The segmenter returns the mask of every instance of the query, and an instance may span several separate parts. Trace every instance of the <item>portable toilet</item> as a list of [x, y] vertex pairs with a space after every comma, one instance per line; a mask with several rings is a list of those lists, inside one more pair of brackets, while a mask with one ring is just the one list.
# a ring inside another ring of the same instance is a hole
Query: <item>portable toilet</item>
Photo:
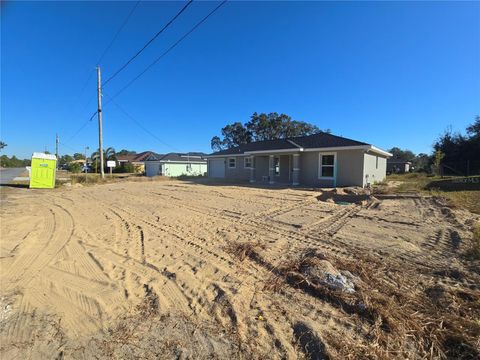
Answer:
[[35, 152], [32, 156], [31, 162], [30, 181], [30, 188], [55, 188], [56, 164], [57, 160], [55, 155], [43, 153]]

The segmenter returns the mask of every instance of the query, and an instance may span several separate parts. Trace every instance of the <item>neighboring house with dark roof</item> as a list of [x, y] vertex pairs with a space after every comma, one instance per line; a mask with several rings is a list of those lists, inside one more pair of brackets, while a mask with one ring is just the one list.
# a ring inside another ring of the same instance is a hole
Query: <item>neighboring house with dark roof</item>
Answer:
[[145, 159], [145, 172], [146, 176], [166, 176], [173, 177], [185, 175], [190, 176], [207, 175], [207, 161], [205, 158], [206, 154], [197, 152], [190, 152], [188, 153], [170, 153], [163, 155], [152, 154]]
[[120, 166], [125, 163], [130, 163], [134, 166], [135, 172], [140, 173], [144, 172], [145, 170], [145, 160], [151, 156], [155, 156], [159, 157], [164, 155], [160, 154], [157, 154], [151, 151], [146, 151], [136, 154], [117, 155], [117, 162], [118, 160]]
[[252, 182], [262, 182], [324, 187], [349, 186], [364, 186], [385, 180], [387, 159], [391, 154], [370, 144], [322, 132], [314, 135], [274, 140], [258, 141], [219, 151], [208, 155], [208, 177], [229, 179], [248, 180]]
[[408, 161], [390, 158], [387, 161], [387, 172], [388, 174], [395, 173], [404, 173], [409, 172], [414, 169], [412, 167], [412, 162]]

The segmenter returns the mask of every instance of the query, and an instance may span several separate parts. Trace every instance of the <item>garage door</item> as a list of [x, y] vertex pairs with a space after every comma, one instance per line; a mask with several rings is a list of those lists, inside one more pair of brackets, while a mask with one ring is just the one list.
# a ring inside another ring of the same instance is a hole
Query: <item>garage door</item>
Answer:
[[225, 166], [224, 159], [222, 158], [220, 159], [210, 159], [208, 164], [209, 168], [208, 170], [209, 172], [209, 176], [215, 178], [224, 178], [225, 176]]
[[155, 161], [146, 161], [145, 164], [145, 172], [147, 177], [151, 177], [159, 175], [160, 163]]

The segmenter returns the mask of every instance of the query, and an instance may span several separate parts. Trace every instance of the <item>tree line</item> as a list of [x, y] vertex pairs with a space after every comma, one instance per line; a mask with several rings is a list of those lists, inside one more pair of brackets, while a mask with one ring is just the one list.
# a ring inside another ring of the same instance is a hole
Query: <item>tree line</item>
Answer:
[[[214, 136], [211, 140], [211, 148], [215, 151], [227, 149], [232, 147], [257, 141], [280, 139], [309, 135], [322, 132], [317, 126], [303, 121], [294, 120], [289, 116], [285, 114], [279, 114], [275, 112], [269, 113], [260, 113], [254, 112], [248, 121], [243, 124], [240, 122], [236, 122], [227, 125], [221, 129], [222, 138], [218, 136]], [[328, 129], [323, 132], [331, 132]]]
[[[82, 171], [82, 165], [78, 162], [74, 162], [77, 160], [85, 160], [85, 154], [79, 153], [77, 152], [72, 155], [66, 154], [58, 157], [58, 166], [73, 172], [78, 172]], [[12, 167], [23, 167], [31, 165], [31, 159], [18, 159], [14, 154], [11, 158], [6, 155], [2, 155], [0, 158], [0, 166], [5, 168]], [[113, 147], [109, 147], [103, 150], [105, 171], [107, 170], [106, 161], [111, 160], [118, 162], [117, 156], [126, 155], [133, 155], [137, 152], [123, 149], [117, 153]], [[100, 153], [98, 148], [96, 151], [92, 153], [90, 157], [91, 163], [91, 167], [94, 172], [100, 172]], [[122, 163], [121, 165], [114, 168], [114, 172], [130, 173], [135, 171], [133, 165], [129, 163]], [[0, 140], [0, 151], [8, 145]], [[46, 153], [50, 153], [47, 150]]]
[[[77, 162], [73, 162], [76, 160], [84, 160], [86, 155], [79, 153], [74, 153], [73, 156], [66, 154], [60, 157], [59, 158], [59, 165], [66, 167], [66, 169], [72, 172], [79, 172], [82, 170], [82, 166]], [[104, 166], [104, 170], [107, 171], [108, 169], [106, 165], [106, 161], [114, 161], [118, 164], [118, 156], [122, 155], [131, 154], [135, 154], [135, 151], [122, 150], [117, 153], [113, 147], [109, 147], [103, 150]], [[96, 151], [92, 153], [90, 157], [91, 171], [96, 173], [100, 173], [100, 152], [98, 148]], [[120, 173], [130, 173], [134, 172], [134, 166], [130, 163], [121, 163], [120, 166], [116, 166], [113, 170], [113, 172]]]
[[480, 116], [476, 116], [474, 122], [465, 129], [465, 133], [453, 132], [452, 129], [448, 129], [433, 142], [431, 154], [421, 153], [417, 155], [407, 149], [403, 150], [397, 147], [387, 150], [393, 154], [393, 159], [408, 161], [412, 162], [415, 171], [429, 172], [436, 172], [443, 175], [476, 175], [480, 174]]
[[[21, 167], [30, 166], [32, 160], [28, 159], [18, 159], [14, 154], [11, 158], [6, 155], [2, 155], [1, 157], [0, 155], [0, 167], [8, 168], [15, 167]], [[7, 146], [6, 142], [0, 141], [0, 150], [1, 150]]]

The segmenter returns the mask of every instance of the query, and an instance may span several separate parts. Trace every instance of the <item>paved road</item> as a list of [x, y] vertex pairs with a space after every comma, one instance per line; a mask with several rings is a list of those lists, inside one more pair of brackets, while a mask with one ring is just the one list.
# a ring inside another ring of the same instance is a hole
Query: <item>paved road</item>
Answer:
[[14, 178], [19, 176], [20, 174], [26, 170], [24, 166], [20, 168], [4, 168], [0, 169], [0, 184], [6, 184], [11, 182]]

